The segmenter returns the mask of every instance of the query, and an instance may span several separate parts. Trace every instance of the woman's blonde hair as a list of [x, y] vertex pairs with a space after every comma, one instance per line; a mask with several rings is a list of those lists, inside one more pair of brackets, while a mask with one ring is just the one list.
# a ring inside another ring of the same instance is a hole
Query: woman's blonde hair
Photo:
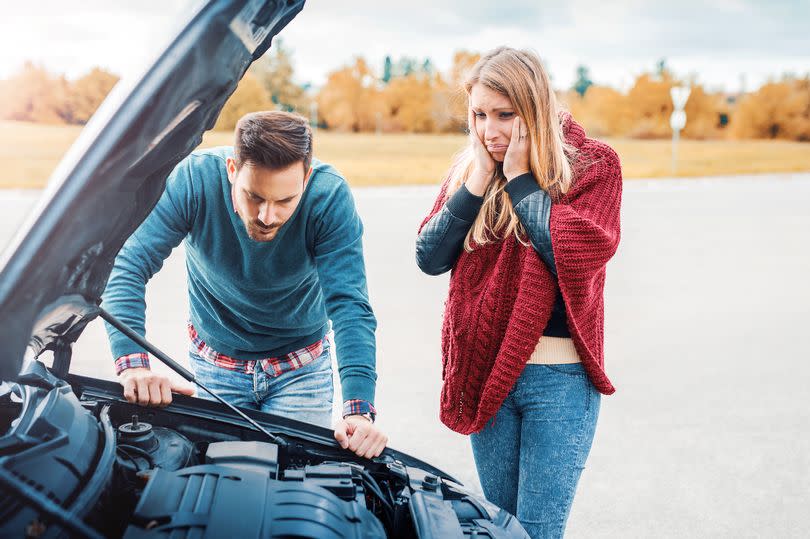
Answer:
[[[540, 187], [556, 198], [569, 191], [572, 180], [572, 161], [576, 149], [566, 144], [560, 120], [560, 110], [548, 76], [538, 55], [531, 51], [500, 47], [483, 56], [470, 71], [464, 83], [468, 98], [474, 85], [479, 84], [508, 98], [518, 116], [522, 118], [527, 126], [530, 144], [530, 168]], [[472, 250], [472, 242], [481, 245], [507, 237], [512, 233], [523, 245], [528, 245], [525, 232], [504, 189], [507, 183], [502, 171], [502, 165], [498, 164], [494, 178], [485, 192], [483, 205], [465, 241], [465, 249]], [[452, 194], [467, 180], [473, 169], [473, 151], [472, 142], [459, 153], [450, 171], [448, 194]]]

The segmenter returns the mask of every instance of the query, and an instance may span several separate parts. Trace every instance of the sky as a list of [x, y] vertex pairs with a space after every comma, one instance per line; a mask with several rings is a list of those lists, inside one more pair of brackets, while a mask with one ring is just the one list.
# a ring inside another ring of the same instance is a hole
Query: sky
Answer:
[[[456, 0], [373, 1], [369, 0], [308, 0], [302, 11], [279, 35], [292, 54], [297, 81], [319, 87], [330, 72], [352, 62], [354, 56], [362, 56], [381, 72], [384, 56], [429, 58], [440, 71], [449, 69], [455, 50], [483, 52], [501, 45], [533, 49], [542, 57], [558, 89], [572, 86], [578, 64], [588, 66], [593, 82], [627, 90], [639, 73], [652, 70], [661, 57], [678, 77], [693, 78], [709, 90], [737, 91], [755, 89], [768, 80], [790, 73], [802, 76], [810, 72], [810, 0], [680, 0], [669, 2], [654, 0], [504, 0], [487, 2]], [[47, 0], [33, 1], [0, 0], [0, 78], [9, 77], [28, 59], [74, 79], [97, 65], [124, 76], [139, 71], [200, 0]]]

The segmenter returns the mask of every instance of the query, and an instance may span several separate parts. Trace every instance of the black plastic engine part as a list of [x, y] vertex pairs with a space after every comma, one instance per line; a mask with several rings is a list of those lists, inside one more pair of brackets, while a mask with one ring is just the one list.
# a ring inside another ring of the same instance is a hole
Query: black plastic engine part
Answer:
[[347, 501], [357, 501], [364, 504], [362, 490], [353, 480], [352, 470], [350, 466], [338, 464], [322, 464], [318, 465], [308, 465], [302, 468], [284, 470], [284, 479], [288, 481], [298, 481], [316, 485], [328, 490], [340, 498]]
[[[67, 384], [51, 376], [42, 365], [34, 362], [32, 369], [20, 378], [35, 385], [18, 385], [22, 394], [23, 406], [19, 416], [0, 440], [0, 457], [0, 467], [19, 483], [28, 487], [32, 496], [47, 499], [59, 510], [63, 510], [74, 518], [83, 516], [94, 506], [110, 478], [113, 464], [114, 434], [108, 418], [103, 427], [81, 404]], [[24, 537], [29, 526], [40, 522], [40, 512], [22, 498], [4, 489], [0, 491], [0, 537]]]
[[123, 424], [118, 427], [118, 449], [131, 458], [137, 458], [145, 452], [150, 460], [150, 467], [159, 467], [168, 470], [177, 470], [187, 465], [192, 452], [192, 443], [184, 436], [171, 429], [160, 427], [154, 427], [148, 423], [139, 421], [137, 415], [133, 415], [132, 422]]
[[174, 472], [159, 469], [154, 472], [133, 515], [133, 524], [128, 527], [124, 535], [125, 539], [168, 537], [246, 538], [285, 537], [335, 539], [371, 539], [387, 537], [382, 524], [371, 512], [357, 504], [342, 500], [324, 488], [306, 483], [274, 480], [261, 471], [230, 466], [206, 464]]
[[205, 457], [207, 463], [233, 466], [245, 469], [258, 469], [269, 475], [272, 479], [277, 479], [278, 467], [278, 446], [270, 443], [254, 441], [250, 442], [240, 441], [211, 442], [208, 446]]

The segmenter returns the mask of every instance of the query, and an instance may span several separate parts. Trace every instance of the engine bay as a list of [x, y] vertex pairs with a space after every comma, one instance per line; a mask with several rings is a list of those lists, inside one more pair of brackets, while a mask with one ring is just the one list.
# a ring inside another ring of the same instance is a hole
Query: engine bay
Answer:
[[[0, 399], [0, 464], [4, 484], [0, 496], [0, 536], [41, 537], [77, 536], [56, 513], [43, 514], [44, 499], [64, 509], [104, 537], [324, 537], [347, 538], [406, 537], [524, 537], [515, 517], [469, 492], [449, 478], [403, 462], [389, 451], [372, 460], [361, 459], [335, 445], [285, 432], [283, 445], [263, 441], [261, 434], [234, 418], [230, 420], [201, 412], [218, 404], [199, 401], [200, 413], [179, 404], [164, 409], [140, 407], [120, 399], [105, 398], [109, 389], [94, 391], [86, 386], [76, 389], [43, 369], [16, 384], [5, 384]], [[28, 491], [11, 492], [9, 485]]]

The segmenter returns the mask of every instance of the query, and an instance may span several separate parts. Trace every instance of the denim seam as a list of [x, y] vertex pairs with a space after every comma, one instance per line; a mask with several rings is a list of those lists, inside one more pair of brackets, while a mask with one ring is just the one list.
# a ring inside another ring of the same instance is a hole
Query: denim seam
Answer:
[[[582, 446], [585, 429], [589, 423], [590, 417], [590, 405], [587, 405], [585, 414], [581, 421], [581, 426], [578, 430], [577, 435], [576, 447], [577, 455], [575, 465], [572, 470], [568, 489], [566, 493], [565, 504], [569, 510], [560, 515], [560, 519], [557, 528], [558, 532], [557, 536], [563, 537], [565, 529], [566, 523], [569, 517], [578, 484], [578, 478], [584, 468], [579, 466], [582, 455]], [[587, 391], [588, 394], [587, 399], [589, 404], [590, 398], [590, 391]]]
[[[592, 400], [593, 388], [589, 386], [586, 390], [586, 404], [585, 415], [582, 420], [582, 427], [584, 428], [579, 429], [577, 444], [577, 458], [576, 462], [577, 466], [574, 471], [574, 474], [579, 473], [580, 477], [584, 467], [584, 463], [580, 468], [579, 462], [583, 461], [583, 437], [587, 426], [591, 424], [593, 413]], [[573, 487], [569, 494], [570, 500], [568, 514], [563, 517], [559, 525], [559, 536], [562, 537], [564, 533], [566, 521], [570, 515], [570, 510], [573, 504], [573, 498], [575, 497], [578, 481], [573, 481], [577, 477], [572, 477], [572, 481]]]
[[592, 389], [591, 385], [587, 379], [586, 388], [586, 415], [591, 413]]
[[256, 367], [253, 372], [253, 397], [257, 404], [260, 406], [263, 399], [259, 394], [259, 378], [260, 370], [258, 361]]
[[577, 372], [573, 373], [557, 368], [555, 364], [542, 364], [546, 367], [555, 372], [565, 375], [573, 377], [587, 377], [586, 373], [582, 372]]

